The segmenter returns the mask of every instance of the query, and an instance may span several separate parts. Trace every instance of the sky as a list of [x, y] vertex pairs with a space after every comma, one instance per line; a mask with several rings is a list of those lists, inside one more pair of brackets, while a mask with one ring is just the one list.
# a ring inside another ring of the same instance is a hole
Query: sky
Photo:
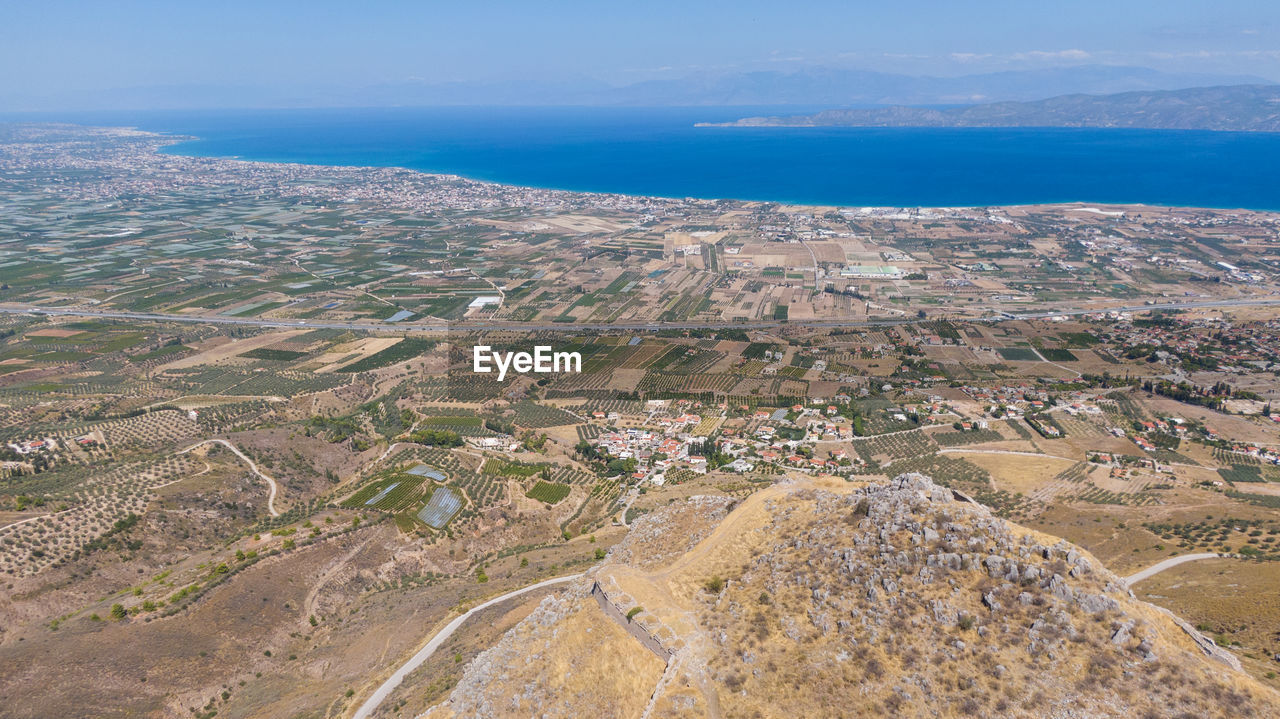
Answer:
[[1169, 71], [1244, 74], [1280, 81], [1280, 4], [1271, 0], [1072, 0], [1052, 3], [1035, 0], [756, 1], [646, 0], [639, 2], [545, 0], [432, 2], [230, 1], [208, 2], [0, 1], [0, 107], [21, 104], [18, 98], [85, 97], [126, 87], [245, 86], [292, 92], [311, 92], [394, 83], [515, 82], [621, 85], [648, 80], [753, 70], [794, 70], [822, 66], [944, 76], [1079, 64], [1135, 65]]

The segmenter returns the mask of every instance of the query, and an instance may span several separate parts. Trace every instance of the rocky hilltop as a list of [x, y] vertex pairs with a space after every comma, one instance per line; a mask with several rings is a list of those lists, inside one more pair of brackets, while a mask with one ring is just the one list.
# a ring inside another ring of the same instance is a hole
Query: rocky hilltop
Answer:
[[879, 108], [826, 110], [812, 115], [752, 117], [729, 123], [705, 123], [704, 126], [771, 127], [855, 126], [860, 127], [1072, 127], [1166, 129], [1265, 132], [1280, 132], [1280, 85], [1240, 85], [1165, 91], [1139, 91], [1105, 95], [1072, 94], [1028, 102], [999, 102], [949, 108], [895, 106]]
[[644, 516], [611, 555], [566, 594], [546, 599], [530, 616], [474, 660], [446, 702], [425, 713], [426, 717], [721, 717], [848, 716], [1153, 717], [1280, 716], [1280, 697], [1241, 672], [1233, 656], [1163, 609], [1135, 600], [1123, 582], [1076, 545], [1008, 523], [922, 475], [911, 474], [873, 485], [786, 483], [758, 492], [737, 506], [730, 499], [703, 497]]

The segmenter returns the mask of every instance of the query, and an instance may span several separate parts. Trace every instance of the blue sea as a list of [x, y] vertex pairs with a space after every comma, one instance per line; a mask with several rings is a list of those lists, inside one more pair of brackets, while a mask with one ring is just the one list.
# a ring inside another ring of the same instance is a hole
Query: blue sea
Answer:
[[132, 126], [200, 138], [170, 147], [169, 152], [194, 156], [236, 157], [254, 160], [362, 166], [397, 166], [525, 186], [675, 197], [724, 198], [851, 206], [973, 206], [1077, 201], [1280, 210], [1280, 134], [1082, 129], [791, 128], [707, 128], [694, 125], [762, 114], [800, 114], [815, 108], [558, 108], [423, 108], [98, 114], [65, 119]]

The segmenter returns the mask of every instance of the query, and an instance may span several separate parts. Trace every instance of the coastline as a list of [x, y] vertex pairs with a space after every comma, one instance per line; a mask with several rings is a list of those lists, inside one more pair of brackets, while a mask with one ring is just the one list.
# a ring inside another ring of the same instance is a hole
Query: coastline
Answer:
[[[420, 148], [402, 150], [388, 162], [370, 162], [368, 158], [354, 158], [350, 161], [334, 161], [330, 158], [309, 159], [253, 152], [253, 148], [239, 148], [234, 152], [223, 152], [207, 137], [184, 132], [162, 132], [143, 130], [172, 140], [156, 152], [178, 157], [317, 167], [340, 167], [350, 169], [391, 169], [415, 172], [425, 176], [455, 178], [479, 183], [534, 190], [565, 192], [584, 195], [775, 204], [800, 207], [859, 208], [915, 208], [945, 210], [990, 207], [1039, 207], [1089, 204], [1140, 208], [1195, 209], [1233, 211], [1280, 212], [1280, 192], [1270, 193], [1256, 190], [1257, 184], [1241, 179], [1239, 185], [1258, 197], [1259, 201], [1160, 201], [1139, 194], [1111, 195], [1101, 181], [1095, 187], [1097, 192], [1057, 193], [1041, 198], [992, 197], [990, 201], [930, 202], [885, 202], [883, 197], [850, 197], [837, 200], [829, 197], [815, 197], [802, 189], [822, 185], [819, 177], [792, 184], [774, 183], [775, 187], [798, 190], [775, 192], [763, 187], [757, 192], [717, 191], [713, 188], [695, 192], [639, 190], [599, 186], [597, 179], [589, 175], [574, 176], [570, 173], [556, 178], [554, 172], [548, 172], [544, 182], [493, 176], [500, 173], [481, 171], [460, 171], [447, 167], [424, 167], [421, 162], [405, 161], [403, 155], [418, 152]], [[805, 135], [819, 132], [872, 130], [889, 133], [912, 128], [851, 128], [807, 127], [801, 128], [719, 127], [732, 133], [738, 130], [803, 130]], [[968, 188], [967, 184], [959, 181], [950, 184], [933, 179], [920, 182], [923, 186]], [[649, 177], [637, 182], [620, 171], [618, 184], [653, 184]], [[928, 131], [989, 131], [993, 128], [921, 128]], [[1016, 175], [1010, 175], [997, 195], [1021, 184]], [[1077, 128], [1048, 128], [1054, 132]], [[922, 196], [932, 194], [928, 189], [920, 191]], [[1170, 130], [1156, 132], [1191, 132]], [[1028, 128], [1012, 128], [1024, 132]], [[838, 174], [828, 168], [824, 172]]]

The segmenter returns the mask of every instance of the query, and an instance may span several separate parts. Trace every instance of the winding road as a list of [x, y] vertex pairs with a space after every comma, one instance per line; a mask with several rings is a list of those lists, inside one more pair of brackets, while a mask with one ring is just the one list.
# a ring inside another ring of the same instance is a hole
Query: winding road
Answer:
[[486, 601], [458, 616], [432, 637], [430, 641], [401, 666], [366, 699], [352, 715], [352, 719], [367, 719], [372, 713], [408, 675], [434, 654], [454, 632], [476, 613], [514, 597], [546, 587], [568, 582], [581, 578], [584, 575], [580, 573], [546, 580], [515, 590]]
[[1189, 562], [1223, 557], [1228, 555], [1216, 553], [1197, 553], [1168, 558], [1125, 578], [1125, 582], [1129, 587], [1134, 584], [1173, 567]]
[[227, 448], [247, 464], [253, 473], [267, 482], [270, 488], [267, 504], [268, 511], [274, 518], [281, 515], [274, 507], [274, 501], [277, 495], [278, 487], [274, 479], [260, 470], [257, 464], [243, 453], [234, 445], [227, 440], [219, 439], [208, 439], [197, 443], [176, 453], [184, 454], [208, 444], [219, 444]]

